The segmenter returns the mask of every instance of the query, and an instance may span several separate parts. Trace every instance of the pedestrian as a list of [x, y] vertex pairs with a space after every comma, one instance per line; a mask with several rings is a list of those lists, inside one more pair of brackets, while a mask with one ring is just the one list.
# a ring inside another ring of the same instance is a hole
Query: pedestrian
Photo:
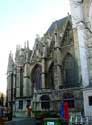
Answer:
[[3, 114], [4, 108], [1, 103], [0, 101], [0, 117], [3, 117]]
[[31, 117], [32, 108], [31, 105], [28, 104], [26, 108], [27, 108], [27, 116], [30, 117]]
[[7, 108], [7, 113], [8, 121], [12, 120], [11, 109], [11, 107], [9, 105]]

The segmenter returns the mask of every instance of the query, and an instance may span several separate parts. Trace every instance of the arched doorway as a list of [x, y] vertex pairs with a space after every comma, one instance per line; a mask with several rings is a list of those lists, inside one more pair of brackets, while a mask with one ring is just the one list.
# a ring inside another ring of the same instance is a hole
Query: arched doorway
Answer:
[[41, 103], [41, 108], [44, 109], [48, 109], [49, 111], [50, 107], [50, 99], [48, 95], [43, 95], [40, 97]]
[[75, 106], [75, 102], [74, 97], [72, 93], [65, 93], [64, 92], [63, 97], [64, 102], [68, 102], [69, 108], [74, 108]]

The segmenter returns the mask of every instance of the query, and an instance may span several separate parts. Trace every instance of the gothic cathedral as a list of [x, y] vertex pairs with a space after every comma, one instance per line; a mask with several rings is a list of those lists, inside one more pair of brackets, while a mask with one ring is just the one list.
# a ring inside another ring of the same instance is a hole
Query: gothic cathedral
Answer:
[[[85, 104], [84, 105], [85, 96], [89, 95], [89, 102], [92, 107], [92, 88], [90, 87], [88, 88], [89, 85], [92, 86], [91, 81], [92, 79], [90, 79], [90, 85], [89, 82], [89, 78], [90, 74], [92, 76], [91, 70], [92, 68], [89, 64], [89, 69], [90, 71], [88, 71], [88, 62], [85, 44], [84, 45], [85, 41], [84, 36], [82, 37], [84, 30], [81, 29], [81, 20], [78, 25], [77, 27], [75, 24], [76, 20], [75, 22], [73, 19], [74, 14], [76, 17], [80, 17], [80, 9], [81, 9], [80, 5], [84, 3], [78, 3], [75, 5], [79, 4], [78, 7], [79, 12], [76, 16], [76, 11], [77, 7], [73, 8], [72, 0], [70, 0], [71, 10], [73, 12], [72, 14], [67, 16], [52, 23], [43, 37], [41, 37], [37, 36], [35, 40], [34, 46], [32, 50], [30, 50], [28, 40], [23, 49], [19, 46], [16, 47], [15, 59], [13, 59], [13, 56], [11, 52], [10, 52], [9, 56], [7, 72], [7, 99], [8, 105], [12, 103], [13, 107], [13, 111], [14, 115], [21, 116], [26, 116], [25, 112], [26, 108], [27, 105], [31, 104], [33, 113], [38, 112], [42, 112], [47, 111], [56, 112], [59, 114], [60, 110], [60, 106], [63, 101], [67, 101], [69, 105], [69, 112], [78, 112], [85, 113], [86, 115], [90, 115], [86, 113]], [[87, 91], [91, 91], [91, 95], [90, 96], [90, 92], [86, 94], [86, 90]], [[90, 64], [91, 57], [89, 58], [89, 62]], [[90, 54], [92, 50], [89, 49]], [[80, 2], [82, 0], [76, 0]], [[75, 11], [73, 11], [74, 8]]]

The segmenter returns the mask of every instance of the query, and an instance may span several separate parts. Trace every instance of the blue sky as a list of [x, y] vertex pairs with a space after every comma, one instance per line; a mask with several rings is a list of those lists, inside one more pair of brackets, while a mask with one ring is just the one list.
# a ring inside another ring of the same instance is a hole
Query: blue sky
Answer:
[[8, 60], [8, 55], [11, 49], [13, 53], [14, 54], [16, 47], [17, 44], [19, 44], [22, 46], [23, 46], [25, 41], [29, 40], [30, 48], [32, 48], [35, 40], [36, 34], [38, 34], [41, 36], [45, 33], [53, 21], [54, 21], [66, 16], [69, 11], [70, 14], [69, 0], [0, 0], [0, 91], [5, 93], [6, 89], [6, 76]]

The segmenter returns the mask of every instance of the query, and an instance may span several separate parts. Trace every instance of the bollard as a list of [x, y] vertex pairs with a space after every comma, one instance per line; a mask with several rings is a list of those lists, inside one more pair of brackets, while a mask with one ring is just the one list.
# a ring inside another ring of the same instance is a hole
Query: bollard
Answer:
[[69, 125], [72, 125], [73, 121], [73, 119], [72, 114], [69, 120]]
[[77, 116], [76, 116], [74, 124], [77, 125], [78, 125], [78, 120]]
[[83, 117], [81, 115], [80, 121], [80, 125], [84, 125]]
[[87, 116], [85, 120], [86, 125], [89, 125], [89, 121]]

